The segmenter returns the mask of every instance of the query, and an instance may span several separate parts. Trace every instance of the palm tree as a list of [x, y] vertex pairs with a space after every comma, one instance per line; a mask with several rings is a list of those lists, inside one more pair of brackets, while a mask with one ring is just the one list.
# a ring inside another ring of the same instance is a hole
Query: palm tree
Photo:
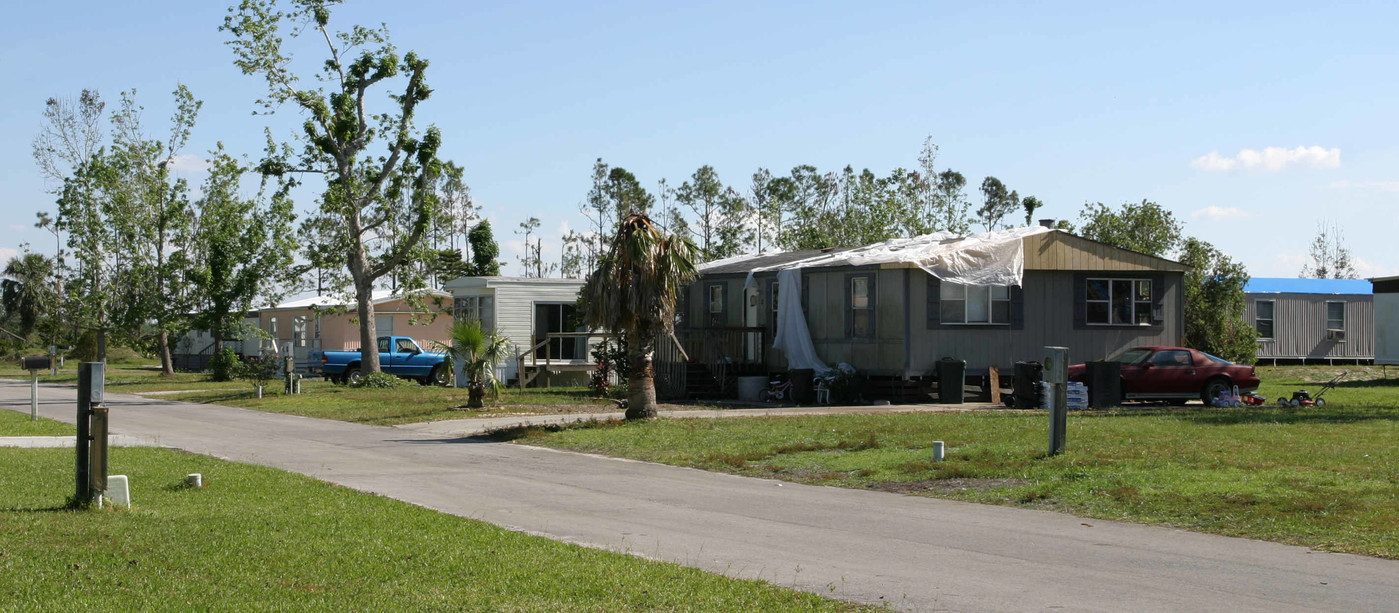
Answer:
[[492, 330], [484, 330], [479, 320], [455, 322], [450, 331], [451, 345], [443, 346], [452, 364], [461, 364], [468, 388], [468, 408], [476, 409], [484, 406], [483, 400], [489, 390], [493, 398], [499, 395], [500, 383], [495, 371], [495, 366], [509, 356], [509, 340]]
[[619, 335], [628, 348], [628, 396], [627, 419], [654, 418], [657, 413], [656, 396], [652, 358], [659, 335], [670, 331], [673, 325], [678, 291], [697, 276], [693, 260], [696, 247], [687, 238], [661, 234], [646, 215], [635, 212], [621, 221], [607, 253], [589, 275], [582, 291], [585, 321], [590, 328], [608, 330]]
[[21, 331], [26, 335], [31, 334], [41, 319], [52, 312], [57, 305], [57, 294], [51, 286], [54, 276], [54, 260], [37, 253], [26, 252], [9, 260], [3, 271], [4, 280], [0, 284], [0, 295], [6, 311], [19, 316]]

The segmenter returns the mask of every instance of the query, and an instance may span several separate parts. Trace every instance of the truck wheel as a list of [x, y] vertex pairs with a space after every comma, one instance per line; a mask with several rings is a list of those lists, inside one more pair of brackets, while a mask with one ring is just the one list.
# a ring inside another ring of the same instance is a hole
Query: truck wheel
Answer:
[[358, 384], [364, 374], [361, 372], [359, 363], [354, 363], [347, 366], [344, 374], [342, 380], [345, 383], [352, 386]]
[[424, 382], [428, 384], [442, 386], [447, 386], [450, 381], [450, 373], [445, 366], [440, 364], [434, 367], [429, 376]]

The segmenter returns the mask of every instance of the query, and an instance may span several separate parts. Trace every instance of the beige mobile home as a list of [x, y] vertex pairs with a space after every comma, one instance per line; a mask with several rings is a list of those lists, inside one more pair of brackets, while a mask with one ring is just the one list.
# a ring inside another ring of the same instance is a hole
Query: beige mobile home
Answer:
[[[298, 370], [304, 370], [309, 364], [309, 353], [313, 351], [356, 350], [360, 348], [359, 326], [353, 303], [336, 297], [318, 296], [289, 301], [259, 310], [258, 327], [266, 334], [262, 350], [281, 353], [289, 348], [295, 357]], [[378, 336], [395, 335], [412, 337], [427, 350], [434, 350], [437, 343], [447, 343], [452, 320], [452, 299], [449, 293], [429, 289], [422, 297], [423, 308], [414, 307], [403, 295], [386, 290], [375, 290], [371, 298], [375, 307], [376, 329]]]
[[[990, 365], [1006, 373], [1016, 361], [1041, 360], [1044, 346], [1067, 346], [1073, 361], [1097, 360], [1136, 345], [1179, 345], [1183, 337], [1183, 275], [1189, 268], [1180, 263], [1122, 249], [1046, 228], [1020, 228], [965, 237], [932, 235], [854, 249], [796, 252], [735, 258], [707, 264], [685, 294], [679, 340], [686, 350], [739, 374], [762, 374], [789, 369], [798, 353], [803, 363], [850, 364], [863, 376], [904, 380], [927, 376], [942, 357], [966, 360], [969, 373], [985, 373]], [[812, 351], [773, 348], [783, 312], [804, 319]], [[784, 273], [801, 287], [800, 301], [780, 298]]]

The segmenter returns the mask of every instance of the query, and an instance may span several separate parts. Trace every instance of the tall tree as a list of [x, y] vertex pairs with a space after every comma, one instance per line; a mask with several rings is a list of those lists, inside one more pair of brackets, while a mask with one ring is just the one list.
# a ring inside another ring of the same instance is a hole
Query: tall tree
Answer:
[[585, 236], [577, 232], [570, 230], [561, 238], [561, 257], [559, 265], [560, 275], [565, 278], [582, 278], [584, 274], [585, 251], [588, 240]]
[[627, 419], [655, 418], [657, 412], [653, 359], [655, 344], [661, 334], [669, 332], [673, 326], [678, 291], [695, 277], [694, 246], [687, 238], [674, 235], [663, 235], [645, 215], [633, 214], [622, 220], [607, 253], [588, 277], [581, 293], [585, 321], [591, 328], [615, 331], [626, 345], [628, 353], [628, 398]]
[[209, 171], [194, 207], [198, 222], [193, 242], [194, 264], [187, 277], [196, 297], [197, 311], [194, 327], [209, 331], [213, 337], [215, 354], [221, 353], [225, 340], [242, 336], [244, 316], [259, 298], [273, 304], [281, 300], [292, 278], [300, 274], [292, 267], [296, 244], [292, 229], [294, 220], [291, 200], [281, 188], [268, 197], [261, 193], [257, 199], [240, 198], [239, 189], [247, 169], [225, 152], [220, 144], [209, 159]]
[[1193, 267], [1185, 276], [1185, 345], [1240, 363], [1252, 363], [1256, 358], [1256, 333], [1252, 325], [1245, 321], [1245, 302], [1244, 287], [1250, 278], [1244, 266], [1205, 242], [1194, 238], [1184, 240], [1180, 262]]
[[1176, 249], [1182, 242], [1182, 227], [1173, 214], [1156, 203], [1144, 199], [1141, 203], [1124, 203], [1119, 210], [1114, 210], [1100, 203], [1088, 203], [1080, 213], [1080, 236], [1122, 248], [1163, 258]]
[[1005, 216], [1020, 208], [1019, 198], [1017, 193], [1008, 189], [1000, 180], [989, 175], [983, 181], [980, 188], [983, 196], [983, 205], [978, 211], [978, 218], [987, 231], [999, 229]]
[[721, 199], [724, 194], [724, 188], [712, 166], [705, 165], [695, 171], [689, 180], [685, 181], [676, 191], [676, 201], [693, 213], [695, 221], [694, 233], [698, 249], [699, 261], [707, 261], [720, 256], [713, 255], [719, 239], [719, 233], [723, 220], [723, 209], [721, 205]]
[[468, 233], [468, 238], [471, 248], [471, 263], [470, 276], [497, 276], [501, 275], [499, 256], [499, 247], [494, 239], [492, 230], [489, 220], [482, 220]]
[[969, 215], [970, 201], [965, 192], [966, 178], [959, 171], [947, 170], [938, 173], [936, 183], [936, 190], [941, 200], [942, 219], [940, 224], [934, 229], [964, 235], [970, 232], [971, 222]]
[[775, 241], [776, 235], [775, 226], [780, 223], [781, 217], [780, 211], [773, 211], [773, 203], [777, 202], [772, 196], [772, 188], [773, 178], [770, 172], [765, 168], [759, 168], [751, 177], [750, 189], [749, 194], [752, 212], [752, 219], [755, 227], [753, 234], [755, 242], [755, 253], [763, 253], [765, 248], [771, 248]]
[[535, 247], [532, 238], [542, 222], [536, 217], [531, 217], [518, 225], [520, 229], [515, 233], [523, 236], [523, 249], [522, 254], [518, 259], [522, 267], [524, 277], [542, 277], [540, 266], [540, 253]]
[[1307, 278], [1356, 279], [1358, 275], [1354, 267], [1349, 249], [1345, 244], [1344, 235], [1336, 223], [1319, 222], [1317, 233], [1309, 249], [1310, 262], [1303, 267], [1301, 276]]
[[[387, 26], [374, 29], [356, 25], [346, 32], [329, 29], [331, 0], [298, 0], [284, 13], [274, 0], [244, 0], [227, 15], [221, 30], [231, 33], [236, 65], [246, 74], [263, 76], [269, 91], [259, 102], [269, 114], [280, 104], [292, 102], [307, 115], [299, 139], [304, 146], [297, 154], [288, 146], [264, 160], [259, 169], [266, 174], [282, 176], [309, 173], [323, 175], [326, 187], [321, 199], [321, 212], [337, 216], [348, 248], [341, 259], [352, 280], [360, 331], [363, 373], [380, 371], [372, 293], [377, 280], [431, 254], [420, 245], [440, 207], [434, 186], [444, 170], [437, 154], [442, 138], [435, 126], [418, 133], [413, 122], [418, 105], [432, 94], [424, 79], [429, 62], [412, 51], [401, 57], [389, 42]], [[306, 33], [324, 39], [327, 56], [316, 79], [327, 87], [303, 88], [291, 67], [292, 55], [283, 49], [284, 35], [295, 40]], [[370, 113], [367, 95], [376, 86], [402, 76], [400, 93], [389, 96], [393, 103], [385, 113]], [[404, 284], [407, 291], [422, 285], [422, 279], [406, 276]], [[390, 233], [388, 225], [401, 220], [409, 226]], [[386, 234], [398, 236], [389, 246], [376, 239]], [[382, 150], [373, 153], [370, 148], [382, 139]]]

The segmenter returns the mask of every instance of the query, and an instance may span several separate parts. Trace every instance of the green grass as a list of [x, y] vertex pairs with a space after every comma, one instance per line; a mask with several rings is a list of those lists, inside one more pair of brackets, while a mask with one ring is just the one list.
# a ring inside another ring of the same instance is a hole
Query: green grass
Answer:
[[0, 436], [50, 436], [75, 435], [75, 428], [71, 425], [41, 417], [36, 421], [31, 421], [30, 414], [6, 410], [0, 410]]
[[[213, 382], [206, 373], [177, 372], [173, 377], [164, 377], [158, 365], [145, 361], [120, 363], [109, 363], [105, 371], [105, 388], [117, 393], [134, 393], [158, 391], [226, 389], [241, 389], [248, 386], [241, 382]], [[78, 362], [69, 360], [56, 377], [43, 370], [38, 380], [42, 383], [76, 385], [78, 378], [77, 370]], [[30, 372], [9, 366], [0, 370], [0, 378], [30, 380]]]
[[[1355, 378], [1326, 394], [1327, 407], [1286, 409], [1273, 406], [1229, 409], [1146, 406], [1070, 414], [1066, 454], [1046, 458], [1047, 420], [1044, 413], [1004, 411], [730, 419], [665, 419], [650, 423], [600, 424], [568, 428], [536, 428], [502, 434], [533, 444], [753, 476], [1028, 507], [1304, 545], [1318, 549], [1399, 558], [1399, 384], [1399, 379]], [[1332, 369], [1265, 369], [1263, 393], [1270, 398], [1303, 386], [1315, 394]], [[931, 462], [933, 440], [947, 443], [946, 462]]]
[[[750, 580], [735, 580], [675, 565], [553, 542], [274, 470], [162, 449], [117, 448], [112, 451], [112, 471], [131, 476], [133, 509], [67, 511], [62, 505], [71, 488], [72, 450], [0, 448], [0, 611], [239, 610], [333, 611], [428, 610], [537, 611], [863, 611], [851, 605]], [[181, 486], [184, 474], [202, 472], [206, 486], [198, 491]]]
[[281, 395], [281, 383], [277, 382], [258, 400], [251, 386], [245, 384], [233, 389], [173, 395], [163, 397], [189, 402], [220, 404], [280, 413], [377, 425], [385, 425], [519, 413], [542, 414], [615, 411], [616, 405], [605, 399], [596, 398], [588, 388], [552, 388], [508, 389], [496, 400], [487, 399], [485, 409], [469, 411], [461, 408], [467, 403], [467, 390], [463, 388], [426, 386], [406, 382], [403, 386], [388, 389], [354, 388], [317, 380], [303, 382], [303, 394]]

